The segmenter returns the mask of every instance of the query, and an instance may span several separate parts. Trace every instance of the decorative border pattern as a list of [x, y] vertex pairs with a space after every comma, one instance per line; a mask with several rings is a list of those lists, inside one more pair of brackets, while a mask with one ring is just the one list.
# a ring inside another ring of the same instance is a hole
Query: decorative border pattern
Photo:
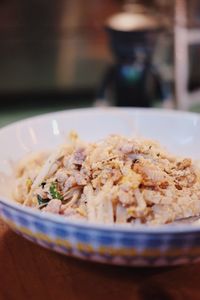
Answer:
[[74, 224], [65, 226], [65, 224], [43, 219], [38, 219], [35, 215], [25, 214], [21, 211], [0, 202], [0, 214], [2, 218], [14, 231], [33, 242], [52, 250], [67, 255], [75, 256], [84, 259], [106, 263], [133, 266], [152, 266], [173, 265], [182, 264], [200, 261], [200, 237], [198, 233], [175, 233], [171, 234], [163, 233], [140, 233], [122, 232], [97, 229], [86, 229]]

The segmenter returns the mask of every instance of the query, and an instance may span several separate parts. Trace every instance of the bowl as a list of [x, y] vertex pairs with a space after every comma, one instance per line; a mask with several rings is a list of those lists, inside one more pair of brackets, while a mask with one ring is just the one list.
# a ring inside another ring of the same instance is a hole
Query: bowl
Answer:
[[62, 143], [70, 130], [76, 130], [84, 140], [93, 141], [104, 137], [112, 133], [121, 134], [127, 136], [141, 136], [157, 140], [175, 154], [193, 157], [195, 159], [200, 159], [200, 115], [192, 113], [151, 109], [117, 108], [110, 108], [102, 109], [93, 108], [72, 110], [43, 115], [18, 122], [0, 129], [0, 216], [13, 230], [27, 239], [42, 246], [57, 252], [87, 260], [111, 264], [131, 266], [163, 266], [176, 265], [200, 261], [200, 225], [176, 225], [148, 226], [143, 225], [137, 226], [96, 224], [83, 221], [71, 220], [58, 215], [43, 213], [35, 209], [25, 207], [13, 201], [11, 195], [12, 164], [30, 152], [51, 149]]

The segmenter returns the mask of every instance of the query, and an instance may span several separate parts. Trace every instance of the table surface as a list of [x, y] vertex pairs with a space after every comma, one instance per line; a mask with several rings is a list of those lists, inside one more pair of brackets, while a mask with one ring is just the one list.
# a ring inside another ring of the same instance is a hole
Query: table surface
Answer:
[[95, 263], [91, 263], [68, 257], [63, 256], [40, 247], [30, 242], [19, 236], [10, 230], [7, 225], [0, 221], [0, 299], [5, 300], [41, 299], [56, 300], [64, 299], [71, 300], [93, 299], [96, 300], [116, 299], [152, 300], [191, 299], [193, 300], [200, 299], [200, 264], [177, 267], [159, 268], [129, 268], [103, 265]]

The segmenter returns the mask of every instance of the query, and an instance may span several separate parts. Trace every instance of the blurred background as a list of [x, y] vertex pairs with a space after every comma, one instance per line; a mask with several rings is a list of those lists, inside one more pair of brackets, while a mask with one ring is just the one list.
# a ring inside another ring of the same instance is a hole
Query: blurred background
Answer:
[[196, 0], [146, 0], [136, 1], [112, 0], [1, 0], [0, 6], [0, 126], [15, 120], [45, 112], [77, 107], [86, 107], [95, 105], [140, 106], [154, 106], [188, 110], [200, 111], [200, 19], [200, 2]]

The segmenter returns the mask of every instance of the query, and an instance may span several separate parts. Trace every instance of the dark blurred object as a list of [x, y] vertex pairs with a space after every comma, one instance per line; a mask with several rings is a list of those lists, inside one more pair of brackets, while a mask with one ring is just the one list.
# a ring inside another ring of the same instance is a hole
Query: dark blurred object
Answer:
[[175, 0], [175, 34], [174, 38], [175, 42], [175, 95], [176, 99], [177, 107], [184, 110], [192, 109], [199, 106], [200, 102], [200, 82], [199, 78], [200, 74], [198, 66], [200, 62], [200, 6], [199, 1], [191, 0]]
[[200, 65], [200, 41], [199, 43], [187, 46], [189, 47], [189, 69], [188, 84], [188, 88], [191, 92], [199, 89], [200, 87], [200, 69], [196, 67], [199, 65]]
[[109, 67], [104, 78], [98, 94], [98, 102], [105, 100], [107, 96], [108, 89], [111, 89], [113, 96], [115, 105], [120, 106], [131, 106], [150, 107], [155, 99], [163, 100], [168, 98], [168, 90], [159, 73], [159, 72], [152, 62], [152, 58], [157, 36], [162, 27], [161, 24], [157, 21], [156, 17], [152, 15], [141, 5], [135, 5], [134, 13], [125, 12], [112, 16], [107, 23], [107, 28], [111, 49], [115, 59], [115, 63]]
[[191, 31], [189, 32], [193, 33], [192, 41], [191, 42], [188, 46], [189, 67], [188, 86], [189, 91], [194, 91], [199, 89], [200, 87], [200, 69], [196, 66], [200, 64], [200, 2], [197, 0], [191, 0], [189, 1], [187, 0], [186, 4], [187, 14], [187, 26], [188, 26], [190, 30], [194, 30], [193, 32]]

